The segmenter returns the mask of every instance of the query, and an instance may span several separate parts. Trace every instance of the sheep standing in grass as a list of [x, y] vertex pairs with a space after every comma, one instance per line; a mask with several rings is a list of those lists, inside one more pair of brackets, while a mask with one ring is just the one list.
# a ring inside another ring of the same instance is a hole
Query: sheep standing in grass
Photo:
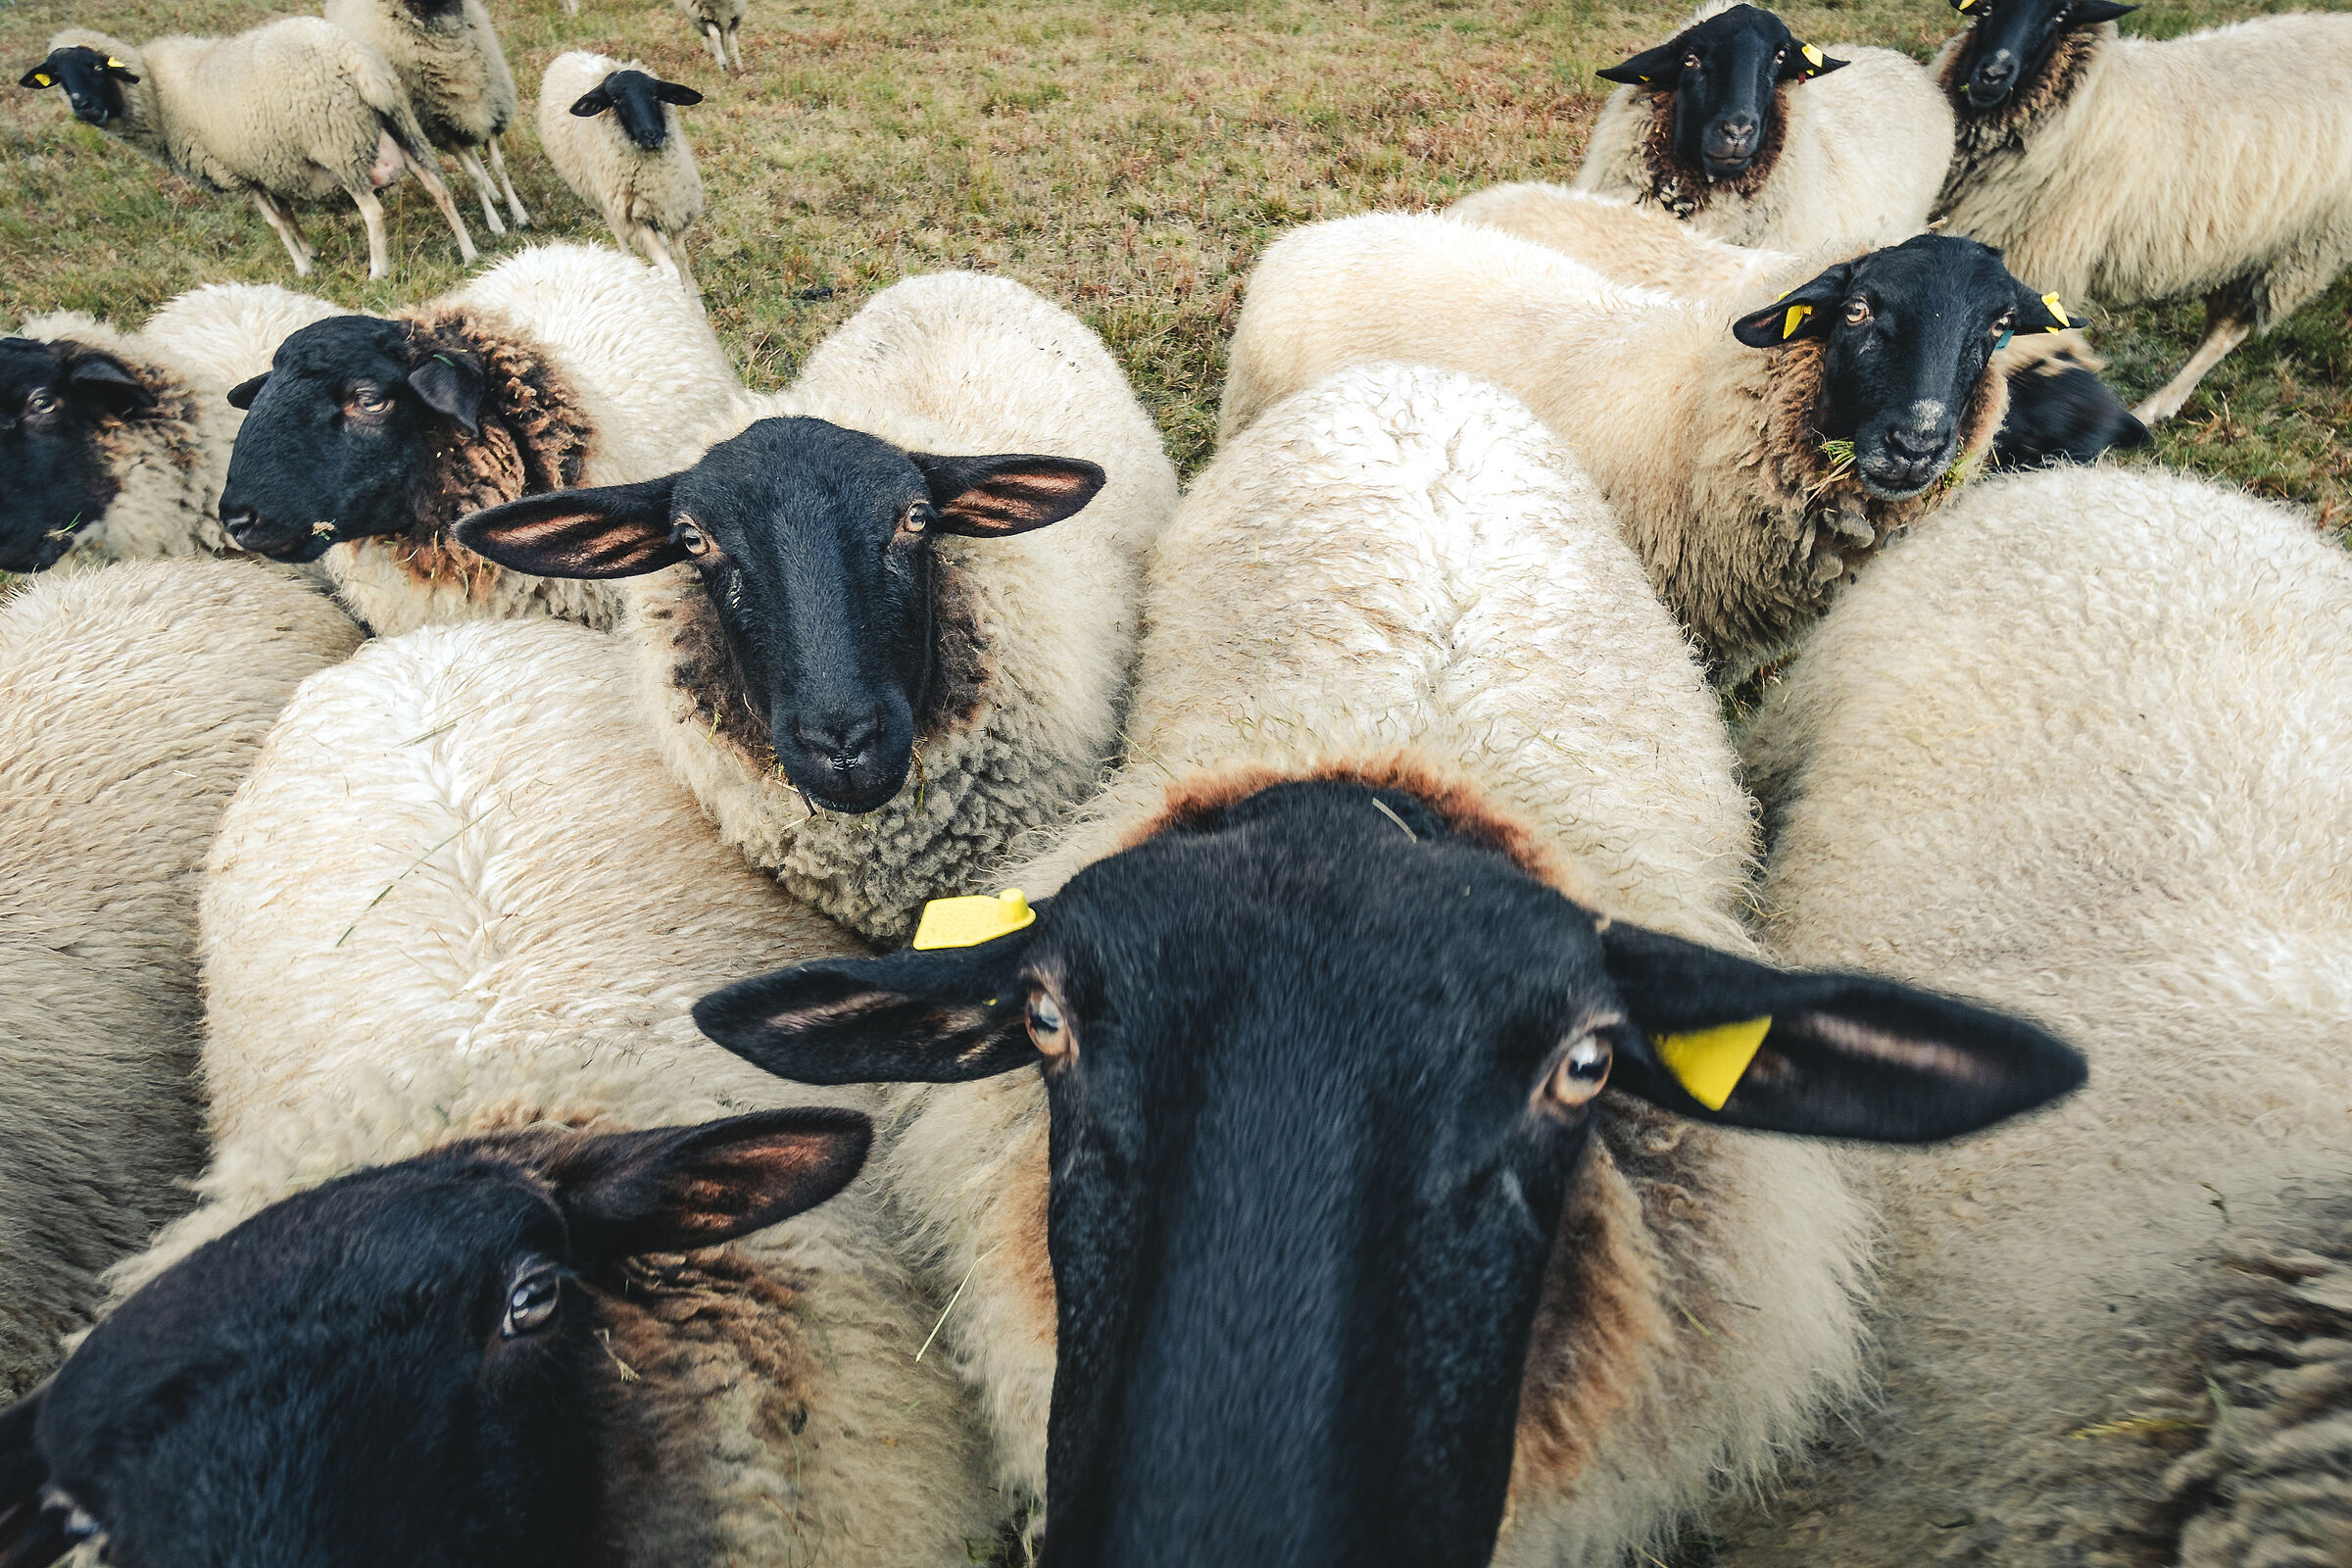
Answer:
[[[812, 352], [793, 388], [745, 410], [760, 416], [683, 472], [644, 483], [531, 497], [466, 519], [459, 541], [515, 571], [589, 578], [630, 577], [627, 622], [644, 705], [672, 767], [733, 846], [824, 912], [871, 938], [903, 938], [927, 897], [970, 890], [984, 865], [1086, 793], [1114, 746], [1134, 648], [1142, 556], [1174, 508], [1177, 484], [1156, 430], [1101, 339], [1073, 317], [1011, 280], [953, 272], [906, 280], [881, 293]], [[804, 614], [808, 603], [840, 607], [840, 613]]]
[[0, 1396], [24, 1393], [57, 1360], [60, 1337], [85, 1327], [101, 1297], [100, 1272], [145, 1245], [156, 1226], [189, 1206], [183, 1184], [203, 1163], [198, 1097], [197, 886], [199, 869], [222, 812], [297, 682], [347, 656], [360, 634], [330, 604], [247, 563], [143, 562], [31, 583], [0, 607]]
[[398, 76], [381, 54], [322, 19], [294, 16], [228, 38], [164, 36], [137, 48], [87, 28], [67, 28], [52, 36], [48, 57], [21, 79], [26, 87], [63, 86], [76, 117], [119, 138], [154, 162], [215, 190], [247, 193], [285, 245], [299, 275], [309, 276], [315, 260], [288, 203], [344, 191], [358, 208], [368, 228], [370, 279], [389, 277], [392, 266], [379, 192], [407, 170], [414, 172], [451, 227], [466, 264], [477, 259], [470, 236], [438, 172], [438, 160]]
[[[1651, 208], [1539, 181], [1493, 186], [1455, 204], [1445, 216], [1501, 231], [1561, 252], [1617, 283], [1734, 305], [1764, 297], [1771, 277], [1796, 272], [1803, 259], [1786, 253], [1735, 245], [1706, 236]], [[2098, 373], [2105, 368], [2081, 331], [2065, 331], [2022, 337], [1996, 353], [1994, 363], [2009, 387], [2009, 409], [1990, 450], [1995, 466], [2030, 466], [2053, 461], [2091, 462], [2107, 451], [2146, 447], [2152, 438]]]
[[226, 526], [238, 545], [278, 559], [318, 562], [357, 616], [382, 635], [447, 619], [549, 614], [609, 628], [617, 612], [617, 596], [600, 584], [543, 580], [505, 571], [457, 545], [448, 530], [469, 510], [559, 487], [642, 480], [671, 470], [705, 428], [734, 416], [741, 384], [708, 323], [662, 273], [604, 248], [562, 243], [523, 251], [449, 296], [391, 318], [336, 317], [288, 337], [269, 369], [231, 391], [231, 401], [250, 411], [231, 459], [221, 505]]
[[[480, 0], [327, 0], [325, 18], [380, 52], [402, 79], [426, 133], [435, 146], [450, 153], [474, 183], [492, 234], [506, 233], [496, 207], [501, 186], [517, 229], [529, 226], [529, 220], [507, 172], [501, 143], [520, 108], [517, 88], [490, 16]], [[485, 171], [478, 148], [487, 153], [490, 169]]]
[[745, 66], [739, 30], [748, 11], [748, 0], [675, 0], [677, 9], [700, 32], [710, 48], [716, 63], [723, 69], [741, 71]]
[[[1707, 1127], [1642, 1036], [1772, 1011], [1789, 1084], [1822, 1074], [1772, 1112], [1716, 1095], [1713, 1120], [1824, 1130], [1798, 1103], [1843, 1070], [1801, 1044], [1805, 1013], [1717, 987], [1758, 973], [1739, 912], [1751, 845], [1748, 808], [1714, 703], [1672, 619], [1575, 461], [1522, 405], [1468, 377], [1409, 366], [1356, 367], [1266, 413], [1201, 474], [1154, 556], [1129, 761], [1077, 826], [1011, 875], [1038, 903], [960, 937], [928, 928], [913, 950], [877, 960], [824, 960], [747, 982], [697, 1004], [714, 1038], [786, 1076], [956, 1084], [912, 1091], [884, 1119], [901, 1130], [877, 1158], [938, 1280], [957, 1292], [942, 1344], [982, 1390], [1006, 1488], [1037, 1494], [1051, 1483], [1047, 1561], [1247, 1565], [1372, 1561], [1611, 1565], [1651, 1546], [1720, 1488], [1752, 1482], [1824, 1401], [1852, 1387], [1866, 1222], [1823, 1148]], [[1598, 955], [1554, 970], [1552, 941], [1684, 955], [1690, 1012], [1663, 1021], [1629, 977]], [[1879, 1104], [1890, 1120], [1846, 1133], [1888, 1136], [1939, 1089], [1890, 1074]], [[1965, 1124], [2018, 1086], [1976, 1043], [1953, 1042], [2000, 1089]], [[1583, 993], [1605, 966], [1630, 981], [1622, 998]]]
[[1725, 241], [1808, 252], [1828, 243], [1887, 246], [1923, 228], [1952, 151], [1952, 113], [1919, 65], [1893, 50], [1838, 46], [1836, 59], [1794, 37], [1778, 16], [1751, 6], [1713, 0], [1672, 40], [1599, 73], [1619, 84], [1596, 120], [1574, 188], [1642, 202]]
[[1229, 442], [1272, 402], [1349, 363], [1402, 359], [1492, 376], [1544, 417], [1592, 474], [1665, 597], [1726, 681], [1736, 682], [1789, 644], [1893, 532], [1936, 508], [2000, 428], [2008, 395], [1992, 357], [2006, 333], [2028, 335], [2067, 325], [2054, 307], [1975, 242], [1930, 235], [1782, 279], [1786, 297], [1757, 311], [1623, 288], [1545, 247], [1437, 216], [1380, 215], [1310, 225], [1271, 246], [1253, 273], [1230, 353], [1219, 438]]
[[576, 50], [551, 62], [542, 79], [538, 113], [541, 141], [554, 168], [574, 192], [599, 209], [624, 254], [642, 249], [656, 266], [670, 269], [699, 307], [700, 292], [689, 268], [683, 233], [701, 215], [704, 199], [702, 180], [676, 110], [703, 101], [694, 89], [651, 75], [641, 62], [623, 63]]
[[2115, 306], [2201, 294], [2207, 317], [2204, 340], [2175, 377], [2134, 411], [2148, 424], [2174, 416], [2223, 356], [2324, 292], [2352, 253], [2352, 15], [2275, 15], [2164, 41], [2119, 38], [2114, 20], [2135, 8], [2109, 0], [2004, 0], [1945, 45], [1931, 67], [1960, 116], [1956, 151], [1936, 208], [1944, 227], [2004, 249], [2012, 266], [2073, 297]]
[[2054, 1116], [1912, 1161], [1873, 1161], [1888, 1211], [1883, 1390], [1784, 1505], [1743, 1533], [1726, 1564], [1888, 1567], [1941, 1557], [1997, 1565], [2338, 1563], [2352, 1546], [2352, 909], [2342, 844], [2352, 825], [2352, 562], [2300, 514], [2187, 475], [2062, 470], [1986, 481], [1890, 557], [1831, 613], [1755, 720], [1745, 746], [1772, 841], [1762, 899], [1768, 941], [1789, 962], [1852, 965], [2023, 1008], [2085, 1048], [2092, 1086]]
[[219, 519], [219, 500], [241, 415], [224, 400], [227, 388], [266, 364], [285, 335], [335, 311], [329, 303], [270, 285], [212, 285], [170, 301], [137, 334], [122, 333], [76, 312], [29, 319], [16, 336], [0, 338], [0, 464], [11, 481], [0, 493], [0, 571], [26, 572], [134, 558], [226, 553], [234, 548]]

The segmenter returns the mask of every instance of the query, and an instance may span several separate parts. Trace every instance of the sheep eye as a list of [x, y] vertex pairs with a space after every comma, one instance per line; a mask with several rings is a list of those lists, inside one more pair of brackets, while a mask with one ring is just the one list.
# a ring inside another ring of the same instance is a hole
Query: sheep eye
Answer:
[[2012, 328], [2014, 324], [2015, 311], [2007, 311], [1997, 318], [1988, 330], [1988, 335], [1997, 335]]
[[1075, 1054], [1075, 1042], [1060, 1004], [1043, 984], [1033, 986], [1028, 995], [1025, 1009], [1025, 1023], [1032, 1043], [1045, 1056], [1063, 1061]]
[[362, 385], [354, 389], [351, 398], [352, 405], [360, 412], [370, 415], [382, 414], [391, 408], [391, 399], [378, 387], [371, 385]]
[[702, 559], [711, 555], [712, 547], [705, 532], [690, 518], [680, 517], [673, 525], [671, 541], [693, 558]]
[[922, 533], [930, 524], [934, 515], [932, 508], [926, 502], [916, 501], [908, 504], [899, 522], [899, 530], [906, 533]]
[[1581, 1108], [1596, 1097], [1606, 1082], [1613, 1059], [1613, 1049], [1603, 1037], [1588, 1033], [1577, 1038], [1560, 1057], [1544, 1084], [1544, 1093], [1546, 1100], [1555, 1106], [1570, 1109]]
[[512, 1339], [536, 1333], [547, 1326], [555, 1316], [561, 1298], [561, 1276], [552, 1269], [541, 1269], [518, 1280], [511, 1287], [501, 1327], [502, 1337]]
[[1787, 53], [1786, 47], [1777, 50], [1774, 58], [1774, 62], [1776, 66], [1785, 62]]
[[1686, 55], [1682, 63], [1685, 70], [1693, 71], [1701, 69], [1701, 59], [1693, 52]]
[[26, 400], [24, 410], [26, 416], [45, 416], [56, 412], [60, 406], [59, 399], [50, 391], [42, 389], [34, 391]]
[[1853, 325], [1863, 324], [1873, 319], [1873, 312], [1867, 300], [1857, 297], [1848, 301], [1844, 309], [1843, 319], [1846, 324]]

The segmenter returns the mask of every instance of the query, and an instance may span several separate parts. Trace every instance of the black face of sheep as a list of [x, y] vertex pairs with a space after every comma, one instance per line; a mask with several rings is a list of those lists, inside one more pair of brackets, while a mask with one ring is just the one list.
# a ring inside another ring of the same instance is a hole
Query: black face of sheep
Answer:
[[2108, 0], [1953, 0], [1954, 8], [1976, 19], [1960, 57], [1961, 91], [1967, 112], [1981, 113], [1992, 110], [2023, 84], [2034, 80], [2060, 37], [2068, 30], [2113, 21], [2140, 8]]
[[661, 150], [666, 136], [666, 121], [663, 105], [690, 106], [704, 101], [702, 95], [693, 89], [632, 70], [617, 70], [607, 76], [598, 86], [574, 101], [569, 113], [585, 119], [611, 111], [635, 146], [649, 152]]
[[123, 63], [81, 45], [53, 50], [41, 65], [30, 69], [20, 80], [21, 86], [37, 90], [62, 84], [76, 118], [101, 128], [128, 112], [121, 83], [140, 81]]
[[1673, 133], [1676, 156], [1683, 165], [1714, 178], [1732, 178], [1746, 170], [1770, 137], [1781, 83], [1802, 81], [1847, 65], [1796, 39], [1778, 16], [1741, 3], [1698, 24], [1668, 42], [1598, 73], [1603, 79], [1663, 89], [1675, 93]]
[[1835, 1137], [1923, 1141], [1974, 1130], [2069, 1091], [2084, 1076], [2081, 1057], [2033, 1026], [1882, 980], [1784, 971], [1623, 923], [1600, 922], [1507, 858], [1508, 830], [1414, 791], [1329, 779], [1194, 792], [1146, 842], [1083, 870], [1026, 925], [987, 941], [790, 968], [711, 994], [694, 1009], [703, 1031], [765, 1069], [805, 1081], [956, 1081], [1042, 1069], [1051, 1105], [1049, 1236], [1060, 1338], [1050, 1418], [1051, 1566], [1320, 1568], [1378, 1560], [1465, 1568], [1487, 1562], [1501, 1519], [1531, 1324], [1579, 1155], [1607, 1105], [1604, 1084], [1700, 1120]]
[[2096, 373], [2079, 364], [2033, 368], [2009, 378], [2009, 409], [1993, 446], [1994, 462], [2005, 467], [2031, 467], [2062, 462], [2088, 464], [2110, 450], [2131, 450], [2152, 445], [2152, 435], [2122, 400]]
[[107, 426], [153, 409], [157, 398], [126, 367], [109, 355], [82, 346], [0, 338], [0, 472], [8, 476], [0, 492], [0, 570], [28, 573], [49, 567], [71, 547], [74, 533], [103, 515], [117, 493], [118, 484], [100, 444]]
[[230, 390], [228, 402], [249, 412], [235, 443], [221, 501], [222, 522], [240, 548], [284, 561], [314, 561], [335, 543], [375, 535], [405, 533], [431, 515], [436, 454], [455, 426], [476, 431], [485, 380], [479, 362], [463, 353], [428, 352], [408, 323], [364, 317], [337, 317], [303, 327], [279, 345], [270, 370]]
[[487, 1138], [336, 1181], [270, 1207], [163, 1274], [105, 1319], [49, 1383], [0, 1416], [0, 1553], [12, 1568], [45, 1568], [82, 1537], [103, 1532], [114, 1568], [413, 1568], [419, 1563], [552, 1568], [596, 1560], [600, 1408], [591, 1379], [610, 1353], [596, 1336], [618, 1265], [637, 1253], [705, 1248], [776, 1222], [838, 1193], [860, 1167], [871, 1129], [855, 1111], [772, 1111], [696, 1127], [596, 1136], [548, 1130]]
[[766, 728], [785, 774], [812, 805], [838, 811], [870, 811], [892, 800], [906, 781], [936, 658], [932, 540], [938, 534], [1000, 540], [1078, 514], [1105, 481], [1092, 463], [1043, 456], [941, 457], [906, 451], [874, 437], [812, 418], [770, 418], [716, 446], [692, 470], [636, 485], [553, 492], [478, 513], [458, 524], [460, 542], [501, 565], [543, 576], [604, 578], [637, 575], [691, 561], [704, 577], [749, 708]]
[[2071, 325], [2053, 297], [2039, 296], [2008, 272], [1997, 252], [1971, 239], [1924, 234], [1832, 268], [1775, 303], [1735, 322], [1735, 336], [1751, 347], [1774, 349], [1824, 339], [1823, 386], [1815, 424], [1824, 439], [1852, 441], [1857, 474], [1869, 493], [1893, 500], [1918, 495], [1943, 476], [1958, 456], [1963, 425], [1994, 352], [2011, 334], [2052, 331]]

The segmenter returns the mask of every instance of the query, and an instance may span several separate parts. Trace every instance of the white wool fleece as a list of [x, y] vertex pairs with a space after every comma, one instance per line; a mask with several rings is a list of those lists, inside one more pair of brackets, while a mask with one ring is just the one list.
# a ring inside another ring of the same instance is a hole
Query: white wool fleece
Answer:
[[2203, 1567], [2341, 1562], [2352, 1533], [2352, 560], [2301, 514], [2185, 474], [2061, 468], [1983, 482], [1888, 559], [1829, 615], [1757, 718], [1745, 745], [1774, 839], [1762, 900], [1770, 945], [1788, 961], [1869, 969], [2034, 1013], [2088, 1054], [2089, 1084], [2059, 1106], [1983, 1136], [1908, 1155], [1867, 1154], [1888, 1211], [1883, 1393], [1784, 1505], [1740, 1533], [1726, 1564], [1892, 1568], [1943, 1553], [2001, 1568], [2158, 1561]]
[[[1127, 763], [1058, 845], [987, 881], [1045, 897], [1163, 810], [1172, 784], [1240, 765], [1291, 776], [1339, 767], [1416, 786], [1452, 784], [1541, 844], [1573, 897], [1620, 916], [1742, 953], [1754, 951], [1738, 918], [1750, 869], [1751, 812], [1703, 676], [1589, 478], [1525, 408], [1490, 384], [1433, 369], [1380, 364], [1350, 368], [1271, 410], [1204, 470], [1154, 555]], [[1751, 1484], [1857, 1374], [1865, 1218], [1822, 1146], [1705, 1128], [1614, 1097], [1572, 1203], [1616, 1244], [1657, 1265], [1638, 1280], [1595, 1271], [1632, 1333], [1606, 1346], [1586, 1339], [1574, 1304], [1531, 1350], [1508, 1515], [1495, 1562], [1601, 1567], [1654, 1544], [1724, 1487]], [[979, 1391], [996, 1437], [1001, 1484], [1032, 1494], [1043, 1488], [1055, 1321], [1046, 1235], [1048, 1103], [1040, 1080], [1025, 1072], [963, 1085], [900, 1089], [882, 1173], [937, 1282], [963, 1287], [941, 1343]], [[1653, 1224], [1671, 1188], [1696, 1224]]]

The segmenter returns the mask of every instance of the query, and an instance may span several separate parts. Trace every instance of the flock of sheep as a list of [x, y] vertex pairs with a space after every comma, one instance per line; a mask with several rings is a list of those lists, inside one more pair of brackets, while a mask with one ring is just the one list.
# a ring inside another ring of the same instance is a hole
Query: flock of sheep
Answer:
[[[2224, 353], [2325, 289], [2352, 249], [2352, 16], [2278, 16], [2160, 43], [2120, 38], [2107, 0], [1958, 0], [1968, 23], [1934, 63], [1807, 42], [1753, 6], [1715, 4], [1620, 68], [1577, 179], [1307, 225], [1266, 251], [1234, 332], [1215, 458], [1187, 489], [1103, 342], [1024, 284], [963, 271], [907, 278], [871, 297], [774, 395], [747, 392], [695, 299], [676, 216], [624, 169], [693, 170], [674, 119], [691, 90], [585, 54], [548, 68], [541, 137], [621, 247], [532, 246], [447, 295], [378, 318], [269, 284], [197, 288], [130, 331], [68, 313], [0, 340], [0, 567], [29, 574], [0, 615], [0, 1564], [910, 1564], [1586, 1565], [1663, 1561], [1695, 1526], [1721, 1564], [2340, 1566], [2352, 1553], [2352, 563], [2304, 513], [2105, 452], [2141, 443]], [[435, 149], [524, 224], [499, 146], [516, 95], [480, 0], [342, 0], [226, 41], [63, 34], [26, 79], [171, 167], [252, 197], [309, 273], [289, 202], [347, 191], [385, 263], [377, 189], [413, 170], [472, 254]], [[2208, 341], [2135, 415], [2100, 381], [2079, 310], [2193, 293], [2208, 298]], [[719, 62], [741, 65], [741, 3], [690, 11]]]

